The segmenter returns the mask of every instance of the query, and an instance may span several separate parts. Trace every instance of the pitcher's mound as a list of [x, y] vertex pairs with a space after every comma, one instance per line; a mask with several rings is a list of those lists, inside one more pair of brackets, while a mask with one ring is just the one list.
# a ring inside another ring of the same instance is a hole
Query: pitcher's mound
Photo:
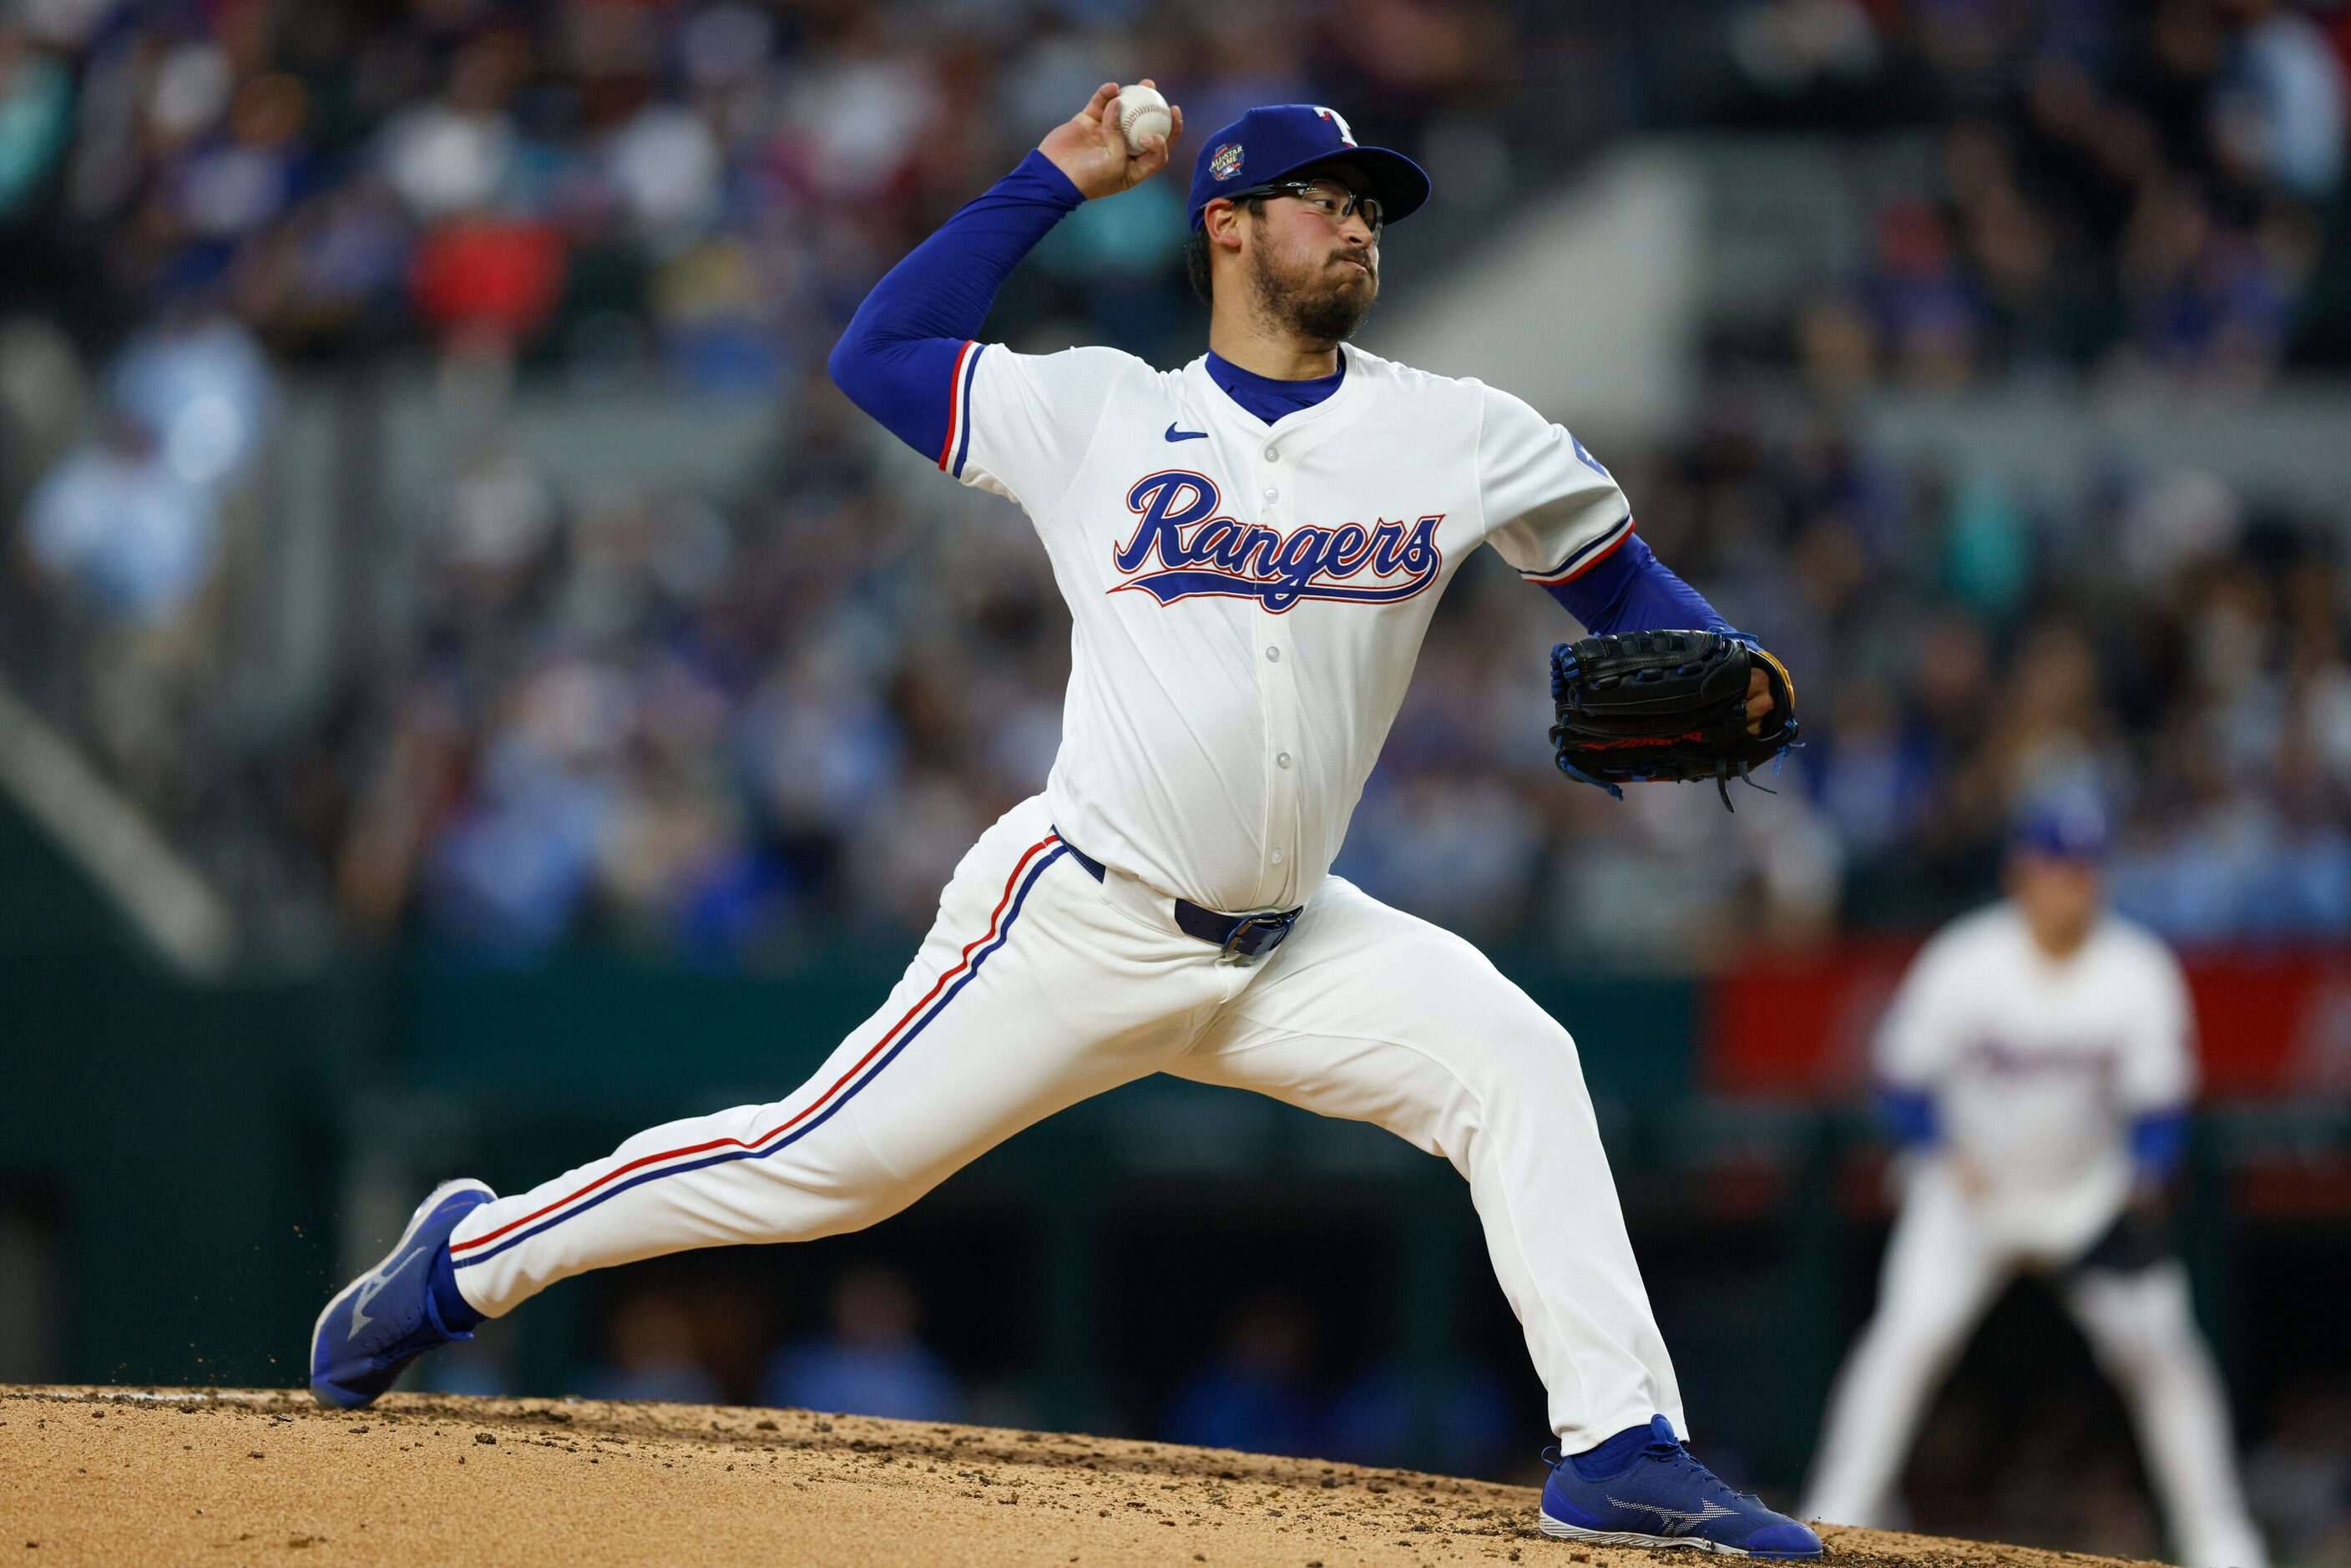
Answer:
[[[745, 1408], [393, 1396], [358, 1414], [322, 1412], [304, 1395], [273, 1392], [0, 1389], [0, 1561], [43, 1568], [64, 1563], [349, 1563], [697, 1562], [783, 1564], [1241, 1564], [1494, 1563], [1700, 1568], [1697, 1552], [1585, 1548], [1539, 1535], [1534, 1490], [1426, 1475], [1121, 1440]], [[1833, 1562], [1873, 1568], [2083, 1567], [2081, 1556], [1845, 1530], [1825, 1531]]]

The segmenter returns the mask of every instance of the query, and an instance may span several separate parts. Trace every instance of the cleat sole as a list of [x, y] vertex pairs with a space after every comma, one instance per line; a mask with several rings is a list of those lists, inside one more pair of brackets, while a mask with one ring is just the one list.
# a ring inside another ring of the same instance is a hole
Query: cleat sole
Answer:
[[1713, 1554], [1759, 1561], [1811, 1561], [1822, 1555], [1818, 1552], [1798, 1554], [1752, 1552], [1693, 1535], [1669, 1536], [1642, 1532], [1597, 1531], [1568, 1523], [1543, 1512], [1539, 1515], [1539, 1527], [1544, 1536], [1596, 1544], [1633, 1546], [1651, 1549], [1685, 1547]]

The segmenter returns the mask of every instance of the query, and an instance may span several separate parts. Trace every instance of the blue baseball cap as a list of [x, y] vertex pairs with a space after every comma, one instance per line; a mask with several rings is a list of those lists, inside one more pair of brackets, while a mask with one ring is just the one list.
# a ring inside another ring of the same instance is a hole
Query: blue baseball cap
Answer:
[[1198, 230], [1206, 204], [1218, 197], [1327, 168], [1344, 167], [1355, 170], [1382, 205], [1384, 223], [1393, 224], [1424, 205], [1431, 192], [1430, 178], [1413, 160], [1388, 149], [1359, 146], [1343, 118], [1331, 109], [1307, 104], [1284, 104], [1252, 109], [1204, 141], [1196, 158], [1188, 201], [1189, 225]]
[[2047, 859], [2085, 863], [2099, 862], [2107, 851], [2111, 832], [2106, 812], [2095, 796], [2084, 791], [2070, 791], [2032, 800], [2015, 818], [2011, 837], [2011, 851]]

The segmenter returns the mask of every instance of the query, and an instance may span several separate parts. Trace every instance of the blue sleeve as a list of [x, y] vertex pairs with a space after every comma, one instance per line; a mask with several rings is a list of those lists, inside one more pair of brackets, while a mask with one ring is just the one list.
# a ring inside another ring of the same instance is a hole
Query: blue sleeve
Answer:
[[1926, 1091], [1881, 1082], [1876, 1089], [1878, 1112], [1893, 1138], [1906, 1146], [1925, 1146], [1937, 1142], [1940, 1135], [1939, 1121], [1933, 1095]]
[[886, 274], [865, 298], [828, 360], [832, 381], [852, 401], [913, 448], [945, 465], [956, 376], [971, 368], [965, 352], [981, 329], [998, 291], [1011, 271], [1055, 223], [1084, 201], [1073, 183], [1040, 152], [1032, 151], [1014, 171], [958, 212]]
[[1646, 630], [1699, 630], [1739, 635], [1705, 599], [1665, 566], [1636, 534], [1632, 534], [1617, 548], [1583, 573], [1565, 581], [1543, 585], [1593, 635]]
[[2142, 1177], [2160, 1182], [2169, 1180], [2184, 1159], [2189, 1121], [2185, 1110], [2168, 1109], [2144, 1113], [2136, 1119], [2131, 1129], [2132, 1154]]

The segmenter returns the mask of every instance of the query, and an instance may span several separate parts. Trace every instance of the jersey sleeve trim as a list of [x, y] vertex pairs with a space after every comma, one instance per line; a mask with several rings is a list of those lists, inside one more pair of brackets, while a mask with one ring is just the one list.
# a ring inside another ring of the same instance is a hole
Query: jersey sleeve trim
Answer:
[[1625, 518], [1600, 537], [1579, 547], [1556, 567], [1541, 572], [1521, 572], [1523, 578], [1541, 586], [1551, 587], [1570, 581], [1596, 567], [1629, 538], [1635, 530], [1635, 519], [1629, 512]]
[[968, 340], [960, 348], [950, 386], [950, 406], [946, 430], [936, 462], [937, 467], [959, 478], [968, 454], [970, 436], [970, 405], [972, 387], [977, 363], [985, 346]]

